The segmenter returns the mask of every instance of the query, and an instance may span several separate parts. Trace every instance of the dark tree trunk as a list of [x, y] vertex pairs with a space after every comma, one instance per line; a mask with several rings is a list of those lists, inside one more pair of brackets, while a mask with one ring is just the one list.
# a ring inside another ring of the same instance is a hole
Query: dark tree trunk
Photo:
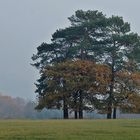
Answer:
[[111, 81], [110, 90], [108, 101], [107, 114], [107, 119], [111, 119], [112, 117], [112, 102], [113, 98], [112, 100], [113, 88], [113, 83]]
[[83, 119], [83, 110], [79, 110], [79, 119]]
[[114, 107], [113, 112], [113, 119], [116, 119], [116, 113], [117, 109], [118, 108]]
[[83, 99], [82, 90], [80, 90], [79, 93], [79, 119], [83, 119]]
[[78, 93], [77, 92], [79, 91], [76, 91], [74, 95], [74, 116], [76, 120], [78, 117], [77, 102]]
[[[83, 119], [83, 99], [82, 90], [79, 90], [79, 119]], [[84, 51], [82, 47], [81, 49], [81, 60], [85, 60], [84, 53]]]
[[68, 119], [69, 118], [68, 115], [68, 108], [66, 106], [64, 109], [64, 119]]
[[[109, 95], [108, 106], [107, 115], [107, 119], [111, 119], [112, 114], [112, 110], [113, 96], [114, 85], [115, 75], [115, 60], [114, 55], [116, 55], [112, 53], [112, 60], [111, 73], [111, 79], [110, 88]], [[114, 45], [115, 47], [115, 43], [114, 41]]]
[[77, 111], [74, 111], [75, 119], [79, 118], [78, 117]]
[[68, 108], [67, 104], [66, 97], [64, 97], [63, 102], [63, 117], [64, 119], [68, 119], [69, 118], [68, 113]]
[[112, 117], [112, 107], [108, 105], [108, 110], [107, 115], [107, 119], [111, 119]]

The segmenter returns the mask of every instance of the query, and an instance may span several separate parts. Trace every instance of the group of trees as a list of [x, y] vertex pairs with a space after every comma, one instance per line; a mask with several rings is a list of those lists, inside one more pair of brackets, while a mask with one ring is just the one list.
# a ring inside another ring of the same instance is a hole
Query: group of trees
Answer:
[[68, 28], [57, 30], [52, 36], [51, 43], [42, 43], [37, 49], [37, 53], [33, 55], [32, 59], [34, 62], [33, 66], [34, 66], [40, 71], [40, 77], [37, 81], [36, 85], [37, 89], [36, 91], [38, 99], [38, 104], [36, 109], [51, 108], [63, 109], [64, 114], [64, 118], [68, 118], [69, 112], [74, 112], [76, 118], [83, 118], [83, 111], [92, 111], [96, 110], [100, 113], [106, 113], [108, 119], [111, 119], [113, 113], [113, 118], [116, 118], [116, 112], [117, 108], [127, 111], [139, 112], [140, 108], [139, 104], [140, 100], [139, 90], [140, 86], [140, 78], [139, 63], [140, 59], [139, 55], [140, 51], [140, 38], [137, 33], [130, 32], [130, 25], [128, 22], [124, 22], [123, 18], [118, 16], [106, 17], [102, 12], [96, 11], [87, 11], [77, 10], [75, 14], [68, 18], [71, 24]]

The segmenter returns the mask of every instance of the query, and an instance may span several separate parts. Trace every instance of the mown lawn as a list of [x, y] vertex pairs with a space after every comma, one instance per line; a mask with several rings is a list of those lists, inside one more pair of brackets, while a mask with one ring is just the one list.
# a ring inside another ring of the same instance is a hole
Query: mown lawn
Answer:
[[43, 120], [39, 121], [29, 120], [1, 120], [0, 123], [0, 140], [140, 140], [140, 119], [136, 119], [138, 120]]

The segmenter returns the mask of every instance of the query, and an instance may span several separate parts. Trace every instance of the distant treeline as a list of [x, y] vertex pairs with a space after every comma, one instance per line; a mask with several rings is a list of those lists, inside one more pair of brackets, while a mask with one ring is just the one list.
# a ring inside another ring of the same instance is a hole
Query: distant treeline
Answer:
[[34, 109], [36, 105], [36, 103], [32, 101], [26, 101], [25, 99], [21, 98], [18, 97], [14, 98], [10, 96], [6, 96], [0, 95], [0, 119], [48, 119], [52, 118], [56, 119], [58, 118], [62, 118], [62, 112], [58, 110], [47, 110], [45, 109], [40, 112]]

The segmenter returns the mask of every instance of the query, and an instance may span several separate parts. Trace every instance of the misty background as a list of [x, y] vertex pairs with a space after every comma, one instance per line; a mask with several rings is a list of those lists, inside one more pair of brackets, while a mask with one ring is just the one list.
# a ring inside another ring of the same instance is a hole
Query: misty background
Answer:
[[123, 16], [124, 20], [130, 22], [132, 31], [136, 32], [140, 35], [140, 19], [139, 12], [140, 0], [127, 1], [129, 0], [58, 0], [60, 1], [54, 0], [0, 0], [0, 93], [3, 95], [8, 95], [14, 97], [21, 97], [25, 99], [35, 100], [36, 95], [34, 94], [35, 88], [34, 84], [39, 75], [37, 70], [29, 64], [32, 63], [31, 56], [36, 52], [36, 48], [43, 42], [49, 42], [51, 38], [51, 34], [53, 34], [57, 29], [62, 28], [69, 26], [69, 22], [67, 18], [74, 14], [75, 11], [79, 9], [86, 10], [97, 10], [101, 11], [108, 16], [114, 15]]

